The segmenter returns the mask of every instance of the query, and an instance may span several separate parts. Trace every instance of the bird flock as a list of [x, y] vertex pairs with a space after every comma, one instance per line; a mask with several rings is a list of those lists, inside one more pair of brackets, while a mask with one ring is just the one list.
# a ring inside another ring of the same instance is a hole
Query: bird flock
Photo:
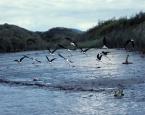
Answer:
[[[74, 50], [72, 51], [76, 50], [80, 50], [78, 51], [82, 54], [85, 54], [87, 57], [87, 51], [88, 51], [92, 48], [83, 48], [79, 47], [78, 43], [73, 40], [70, 38], [65, 38], [69, 43], [71, 47], [74, 47], [70, 49], [71, 48], [68, 48], [65, 46], [61, 44], [57, 44], [57, 47], [54, 49], [52, 49], [48, 48], [48, 54], [52, 56], [55, 56], [57, 54], [55, 53], [58, 49], [64, 49], [71, 54], [72, 57], [71, 51]], [[38, 62], [38, 63], [42, 63], [43, 62], [39, 60], [32, 57], [29, 57], [28, 55], [24, 55], [19, 59], [13, 60], [16, 62], [20, 64], [25, 58], [29, 59], [33, 61], [33, 63]], [[98, 53], [96, 57], [97, 62], [98, 61], [101, 61], [103, 56], [108, 58], [109, 59], [107, 56], [107, 55], [112, 52], [107, 51], [103, 51], [99, 53]], [[64, 60], [65, 62], [69, 62], [67, 63], [69, 64], [73, 63], [73, 61], [69, 59], [62, 54], [61, 53], [57, 53], [58, 56]], [[45, 55], [47, 61], [50, 63], [51, 63], [57, 59], [56, 57], [52, 58], [51, 58], [46, 55], [46, 57]], [[106, 39], [104, 36], [103, 43], [103, 47], [105, 47], [104, 50], [108, 49], [108, 47], [106, 45]]]
[[[50, 58], [48, 55], [45, 56], [47, 61], [48, 61], [49, 64], [51, 64], [59, 57], [64, 60], [65, 62], [69, 64], [69, 65], [73, 63], [73, 61], [68, 58], [69, 57], [62, 55], [64, 54], [58, 53], [56, 54], [56, 51], [59, 49], [64, 49], [71, 54], [72, 57], [71, 51], [73, 50], [77, 50], [81, 53], [86, 55], [87, 57], [87, 51], [88, 51], [92, 48], [83, 48], [79, 47], [78, 43], [70, 38], [66, 37], [68, 38], [64, 38], [69, 42], [69, 46], [72, 48], [69, 48], [61, 44], [57, 44], [57, 47], [53, 49], [48, 48], [48, 54], [51, 54], [49, 55], [54, 56]], [[102, 62], [102, 57], [105, 57], [109, 59], [110, 61], [110, 58], [108, 56], [109, 53], [112, 53], [107, 49], [109, 49], [107, 43], [106, 37], [104, 37], [102, 43], [103, 41], [103, 44], [102, 49], [104, 50], [96, 54], [96, 59], [97, 61]], [[27, 58], [28, 59], [32, 60], [34, 65], [35, 62], [40, 63], [41, 63], [43, 62], [35, 58], [31, 57], [27, 55], [23, 55], [20, 59], [13, 60], [18, 63], [19, 63], [19, 64], [23, 62], [23, 60]], [[127, 50], [130, 45], [132, 49], [134, 49], [135, 45], [135, 44], [133, 39], [130, 39], [126, 41], [124, 45], [125, 50]], [[123, 91], [123, 90], [119, 88], [118, 90], [114, 92], [114, 96], [117, 97], [119, 97], [124, 96]], [[128, 61], [129, 54], [127, 54], [126, 60], [121, 64], [132, 64], [132, 63]], [[55, 57], [55, 55], [59, 56], [57, 57]]]
[[[71, 48], [68, 48], [65, 46], [61, 44], [57, 44], [57, 47], [54, 49], [52, 49], [48, 48], [48, 53], [53, 56], [57, 55], [54, 53], [59, 49], [64, 49], [71, 54], [72, 57], [71, 51], [73, 50], [77, 50], [77, 48], [80, 52], [81, 53], [86, 55], [87, 56], [86, 52], [90, 50], [92, 48], [83, 48], [79, 47], [78, 43], [73, 40], [72, 39], [67, 37], [68, 38], [65, 38], [69, 43], [70, 46], [74, 48], [69, 49]], [[110, 53], [112, 53], [107, 50], [108, 49], [107, 44], [106, 38], [104, 36], [103, 40], [103, 44], [102, 49], [104, 49], [104, 51], [97, 53], [96, 58], [96, 60], [102, 62], [101, 59], [102, 61], [102, 57], [105, 57], [109, 59], [110, 61], [110, 59], [107, 55]], [[36, 61], [37, 63], [41, 63], [43, 62], [39, 60], [32, 57], [29, 57], [28, 55], [24, 55], [19, 59], [13, 60], [18, 63], [22, 63], [22, 62], [25, 58], [29, 59], [33, 61], [33, 65]], [[133, 49], [135, 45], [134, 42], [134, 40], [132, 39], [130, 39], [126, 41], [124, 45], [125, 50], [127, 50], [127, 48], [130, 44], [131, 45]], [[63, 60], [69, 64], [73, 63], [73, 61], [69, 59], [67, 59], [69, 58], [62, 55], [64, 54], [59, 53], [57, 54], [60, 58], [65, 59]], [[51, 58], [46, 55], [46, 57], [45, 55], [46, 59], [50, 64], [57, 59], [56, 57], [52, 58]], [[121, 64], [130, 64], [132, 63], [128, 62], [129, 53], [126, 58], [126, 61]]]

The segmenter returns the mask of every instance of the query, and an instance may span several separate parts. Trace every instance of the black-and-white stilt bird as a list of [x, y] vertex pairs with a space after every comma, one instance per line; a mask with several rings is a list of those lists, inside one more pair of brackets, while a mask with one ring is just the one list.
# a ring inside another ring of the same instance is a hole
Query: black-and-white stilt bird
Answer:
[[70, 42], [70, 45], [76, 48], [79, 48], [77, 43], [70, 38], [66, 37], [68, 38], [64, 38]]

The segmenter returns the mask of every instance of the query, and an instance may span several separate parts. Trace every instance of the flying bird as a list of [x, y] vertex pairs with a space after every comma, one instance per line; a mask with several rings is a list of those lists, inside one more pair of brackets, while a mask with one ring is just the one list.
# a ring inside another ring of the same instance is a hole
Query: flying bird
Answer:
[[41, 61], [37, 59], [32, 59], [35, 61], [39, 63], [41, 63]]
[[59, 47], [63, 49], [67, 49], [65, 50], [70, 51], [70, 49], [66, 48], [66, 47], [60, 44], [58, 44]]
[[64, 38], [70, 42], [70, 46], [71, 45], [74, 47], [79, 48], [76, 42], [75, 42], [70, 38], [66, 37], [68, 38]]
[[58, 44], [59, 47], [63, 49], [66, 49], [70, 54], [72, 56], [71, 50], [68, 48], [67, 48], [64, 46], [60, 44]]
[[83, 54], [86, 54], [87, 51], [91, 49], [92, 48], [85, 48], [87, 49], [79, 48]]
[[49, 47], [48, 50], [50, 55], [54, 55], [54, 54], [58, 48], [56, 48], [53, 50], [52, 51]]
[[18, 59], [13, 61], [20, 63], [26, 58], [28, 58], [28, 57], [24, 55], [25, 56], [21, 57], [18, 61]]
[[56, 61], [56, 58], [50, 59], [49, 60], [48, 56], [46, 56], [47, 61], [50, 63], [52, 63], [55, 59]]
[[37, 62], [40, 63], [41, 63], [41, 61], [32, 57], [30, 57], [26, 55], [23, 56], [25, 57], [32, 60]]
[[57, 55], [62, 58], [67, 62], [72, 63], [74, 63], [72, 61], [66, 58], [60, 54]]

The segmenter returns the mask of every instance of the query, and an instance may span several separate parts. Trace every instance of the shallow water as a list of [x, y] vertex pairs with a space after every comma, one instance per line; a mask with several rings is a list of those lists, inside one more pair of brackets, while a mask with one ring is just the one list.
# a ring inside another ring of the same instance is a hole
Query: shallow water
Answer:
[[[102, 62], [96, 61], [96, 54], [102, 51], [102, 49], [98, 50], [92, 49], [86, 55], [82, 54], [78, 51], [73, 51], [70, 53], [64, 50], [58, 50], [54, 56], [48, 56], [52, 58], [55, 57], [58, 59], [53, 63], [49, 64], [44, 56], [48, 55], [47, 51], [22, 52], [16, 53], [12, 53], [0, 54], [0, 108], [0, 113], [3, 115], [24, 115], [28, 114], [37, 115], [45, 115], [49, 114], [58, 115], [75, 115], [73, 114], [82, 115], [102, 115], [106, 114], [113, 115], [144, 115], [145, 113], [145, 76], [145, 58], [141, 58], [140, 54], [137, 52], [126, 52], [122, 50], [109, 49], [111, 53], [107, 57], [103, 57]], [[32, 64], [32, 60], [26, 59], [20, 65], [12, 60], [19, 59], [23, 55], [28, 55], [42, 61], [42, 63], [38, 63]], [[120, 83], [124, 89], [125, 96], [119, 99], [113, 97], [113, 93], [114, 89], [118, 88]], [[71, 66], [58, 56], [57, 53], [60, 53], [74, 62]], [[127, 54], [130, 54], [129, 60], [134, 64], [124, 65], [122, 63], [125, 59]], [[37, 81], [33, 81], [34, 78], [39, 80]]]

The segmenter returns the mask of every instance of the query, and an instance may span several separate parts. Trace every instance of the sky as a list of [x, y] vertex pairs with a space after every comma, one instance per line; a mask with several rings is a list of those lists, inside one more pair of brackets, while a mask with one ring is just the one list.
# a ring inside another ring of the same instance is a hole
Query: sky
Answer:
[[126, 16], [128, 17], [133, 16], [137, 13], [141, 11], [145, 11], [145, 0], [0, 0], [0, 24], [8, 23], [11, 24], [17, 25], [30, 30], [35, 31], [46, 31], [51, 28], [56, 27], [61, 27], [74, 28], [79, 29], [84, 31], [97, 25], [99, 21], [106, 20], [113, 18], [125, 17]]

